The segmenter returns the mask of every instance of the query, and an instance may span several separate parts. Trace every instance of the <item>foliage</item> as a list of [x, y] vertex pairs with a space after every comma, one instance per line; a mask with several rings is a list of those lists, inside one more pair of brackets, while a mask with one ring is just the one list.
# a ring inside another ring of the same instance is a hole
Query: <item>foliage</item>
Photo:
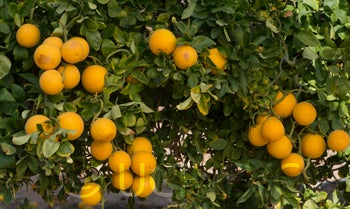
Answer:
[[[171, 0], [167, 1], [153, 0], [136, 1], [132, 0], [72, 0], [32, 0], [20, 1], [0, 0], [0, 148], [0, 191], [8, 203], [15, 197], [15, 192], [25, 184], [30, 184], [49, 204], [54, 204], [54, 191], [58, 191], [58, 199], [64, 199], [71, 193], [79, 193], [83, 179], [98, 181], [106, 192], [119, 192], [111, 187], [111, 177], [106, 163], [91, 158], [88, 148], [92, 140], [88, 132], [91, 122], [98, 117], [106, 116], [112, 119], [118, 127], [118, 134], [113, 146], [123, 149], [138, 135], [148, 137], [154, 146], [154, 151], [158, 164], [155, 176], [158, 192], [164, 179], [173, 191], [173, 201], [185, 208], [346, 208], [333, 194], [333, 200], [327, 199], [324, 193], [313, 190], [313, 185], [333, 177], [336, 169], [342, 179], [349, 176], [350, 150], [313, 160], [306, 159], [307, 167], [302, 176], [293, 178], [283, 175], [279, 167], [279, 161], [269, 156], [266, 150], [249, 145], [247, 131], [256, 114], [269, 111], [278, 89], [294, 92], [299, 101], [311, 101], [317, 109], [317, 121], [305, 128], [296, 126], [290, 118], [283, 119], [287, 132], [294, 138], [294, 150], [298, 151], [298, 138], [307, 131], [320, 133], [324, 137], [335, 128], [349, 130], [350, 121], [349, 110], [350, 99], [349, 62], [349, 30], [350, 6], [348, 1], [330, 0], [277, 0], [269, 1], [229, 0], [223, 1]], [[53, 34], [66, 40], [73, 36], [83, 36], [88, 42], [91, 49], [88, 59], [78, 64], [80, 70], [91, 64], [104, 65], [109, 71], [103, 93], [91, 95], [80, 86], [53, 96], [45, 95], [40, 89], [38, 82], [39, 70], [32, 61], [34, 48], [28, 49], [21, 47], [16, 43], [15, 32], [20, 25], [29, 22], [39, 25], [43, 39]], [[40, 113], [49, 117], [55, 125], [57, 115], [65, 110], [79, 113], [85, 121], [85, 130], [82, 137], [75, 141], [40, 141], [37, 135], [25, 135], [23, 131], [24, 122], [29, 115]], [[147, 41], [151, 32], [159, 28], [168, 28], [176, 34], [178, 44], [186, 43], [194, 47], [199, 55], [198, 64], [187, 70], [180, 70], [175, 67], [171, 55], [162, 54], [155, 56], [149, 50]], [[207, 58], [208, 48], [217, 47], [228, 60], [227, 70], [215, 75], [211, 73], [212, 63]], [[350, 192], [350, 183], [346, 180], [346, 186], [340, 187], [338, 191]], [[126, 79], [130, 75], [137, 81], [128, 83]], [[38, 181], [30, 182], [33, 175], [38, 175]]]

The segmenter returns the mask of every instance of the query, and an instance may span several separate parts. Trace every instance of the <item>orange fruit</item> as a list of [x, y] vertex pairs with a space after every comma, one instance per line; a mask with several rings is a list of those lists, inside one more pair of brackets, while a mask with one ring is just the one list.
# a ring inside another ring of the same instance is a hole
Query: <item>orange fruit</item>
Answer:
[[303, 172], [305, 164], [304, 161], [303, 157], [296, 153], [291, 153], [289, 156], [281, 160], [280, 166], [283, 173], [288, 176], [293, 177], [295, 177], [299, 175]]
[[56, 70], [54, 69], [50, 69], [52, 70], [47, 70], [45, 71], [40, 75], [39, 82], [40, 87], [43, 92], [49, 95], [54, 95], [58, 94], [62, 91], [64, 87], [63, 78], [61, 74]]
[[149, 47], [153, 54], [157, 55], [162, 52], [168, 55], [170, 55], [174, 50], [176, 46], [176, 38], [175, 36], [170, 30], [166, 29], [158, 29], [151, 33], [150, 37], [149, 38]]
[[152, 152], [153, 149], [152, 146], [151, 142], [145, 137], [142, 137], [138, 136], [140, 137], [135, 137], [131, 145], [128, 146], [127, 151], [129, 154], [130, 155], [131, 155], [136, 152], [141, 151], [147, 151]]
[[131, 187], [131, 186], [133, 182], [133, 174], [128, 170], [124, 171], [126, 172], [116, 173], [114, 172], [112, 175], [112, 185], [116, 188], [123, 191]]
[[116, 151], [111, 154], [108, 159], [108, 165], [109, 167], [113, 172], [120, 173], [127, 171], [130, 168], [131, 164], [131, 159], [128, 153], [124, 151], [120, 150], [118, 151]]
[[258, 147], [266, 145], [269, 141], [262, 136], [261, 133], [261, 129], [262, 125], [261, 124], [257, 124], [257, 125], [250, 127], [248, 133], [248, 139], [251, 144]]
[[30, 23], [26, 23], [19, 27], [19, 28], [16, 33], [16, 39], [18, 44], [23, 47], [27, 48], [31, 48], [38, 44], [40, 39], [40, 32], [39, 28], [35, 25]]
[[[25, 123], [24, 128], [26, 134], [31, 134], [35, 132], [36, 132], [40, 131], [37, 128], [40, 124], [44, 133], [44, 134], [48, 134], [52, 132], [53, 131], [53, 127], [51, 123], [50, 122], [49, 118], [44, 115], [38, 114], [30, 117], [29, 117]], [[42, 137], [44, 136], [43, 134]]]
[[35, 64], [41, 69], [44, 70], [50, 69], [54, 69], [60, 64], [61, 60], [61, 53], [59, 48], [54, 45], [45, 43], [41, 44], [35, 49], [34, 54], [34, 60]]
[[81, 201], [83, 204], [92, 206], [96, 205], [100, 203], [102, 199], [102, 194], [101, 187], [99, 184], [92, 182], [90, 182], [83, 185], [80, 191], [80, 197]]
[[270, 114], [266, 113], [262, 113], [257, 115], [255, 120], [256, 124], [262, 124], [269, 116], [270, 118]]
[[91, 136], [95, 141], [104, 142], [108, 142], [112, 141], [115, 137], [117, 133], [117, 128], [115, 124], [111, 119], [107, 118], [97, 118], [91, 125], [90, 132]]
[[188, 45], [184, 45], [176, 47], [173, 53], [173, 57], [174, 63], [179, 69], [184, 70], [185, 70], [191, 67], [196, 64], [198, 57], [196, 50], [192, 47]]
[[102, 92], [105, 85], [105, 76], [107, 73], [108, 72], [107, 69], [102, 66], [98, 65], [93, 65], [89, 66], [83, 71], [81, 79], [84, 89], [90, 93], [94, 93], [93, 94]]
[[68, 130], [67, 136], [68, 140], [75, 140], [79, 138], [82, 134], [84, 130], [84, 122], [81, 116], [78, 114], [74, 112], [63, 112], [65, 113], [61, 113], [57, 118], [59, 126], [62, 129]]
[[308, 157], [314, 159], [321, 157], [322, 155], [325, 151], [326, 147], [326, 143], [322, 136], [319, 134], [307, 133], [307, 134], [303, 136], [301, 142], [302, 154], [306, 157]]
[[[211, 48], [213, 49], [209, 49], [209, 53], [208, 57], [212, 63], [216, 66], [216, 68], [220, 70], [224, 70], [227, 62], [226, 56], [225, 58], [223, 54], [219, 53], [221, 52], [216, 48]], [[216, 69], [213, 69], [211, 70], [213, 74], [217, 74], [217, 73]]]
[[305, 126], [307, 126], [314, 122], [317, 116], [317, 113], [315, 108], [311, 103], [304, 101], [305, 102], [300, 102], [296, 104], [293, 110], [293, 117], [296, 122], [300, 125]]
[[75, 65], [71, 64], [66, 64], [58, 67], [57, 71], [60, 72], [63, 78], [64, 89], [72, 89], [78, 85], [80, 81], [80, 72], [78, 68]]
[[286, 95], [285, 95], [280, 91], [279, 91], [276, 96], [274, 102], [275, 100], [275, 104], [272, 107], [274, 113], [282, 118], [285, 118], [291, 116], [294, 108], [297, 103], [297, 100], [293, 93], [289, 93]]
[[274, 116], [270, 116], [270, 117], [266, 119], [264, 123], [262, 124], [261, 131], [262, 137], [270, 141], [275, 141], [280, 139], [285, 133], [284, 125], [283, 124], [279, 119]]
[[45, 38], [43, 42], [44, 43], [50, 44], [55, 46], [59, 48], [60, 49], [63, 44], [63, 40], [60, 38], [56, 36], [52, 36]]
[[327, 140], [327, 144], [330, 149], [334, 151], [340, 152], [343, 151], [349, 146], [350, 142], [350, 138], [349, 134], [345, 131], [343, 130], [337, 129], [335, 130], [334, 130], [328, 135]]
[[288, 156], [292, 151], [293, 146], [291, 141], [288, 136], [284, 135], [278, 140], [269, 142], [267, 145], [267, 150], [270, 155], [277, 159], [282, 159]]
[[82, 61], [86, 58], [85, 55], [85, 53], [83, 45], [78, 40], [74, 39], [70, 39], [63, 43], [63, 44], [61, 47], [61, 51], [62, 59], [68, 63], [74, 64]]
[[107, 160], [112, 153], [113, 151], [113, 146], [111, 142], [103, 142], [93, 141], [91, 144], [90, 149], [91, 155], [96, 159], [100, 161], [102, 161]]
[[134, 153], [131, 158], [131, 168], [134, 173], [140, 176], [147, 176], [154, 172], [155, 169], [157, 164], [156, 159], [152, 153], [147, 151], [140, 151]]
[[76, 36], [69, 39], [73, 40], [77, 40], [76, 41], [80, 42], [80, 43], [83, 47], [84, 51], [83, 56], [83, 60], [85, 60], [88, 56], [90, 52], [90, 47], [88, 43], [85, 39], [81, 37]]
[[143, 198], [145, 198], [152, 194], [155, 188], [155, 182], [152, 176], [136, 176], [133, 180], [133, 182], [131, 188], [132, 192], [137, 196]]

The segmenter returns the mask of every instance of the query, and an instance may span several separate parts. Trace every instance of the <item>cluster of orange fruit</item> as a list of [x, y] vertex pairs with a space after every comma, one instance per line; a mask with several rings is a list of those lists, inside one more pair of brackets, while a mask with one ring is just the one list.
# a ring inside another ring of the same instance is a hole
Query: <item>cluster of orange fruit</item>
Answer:
[[[173, 60], [176, 67], [182, 70], [186, 70], [196, 64], [198, 60], [198, 55], [196, 50], [190, 44], [177, 45], [177, 40], [174, 34], [170, 30], [166, 29], [157, 29], [150, 34], [149, 41], [149, 47], [153, 54], [157, 55], [160, 53], [164, 53], [167, 55], [173, 55]], [[226, 67], [227, 60], [223, 54], [219, 52], [218, 48], [212, 48], [208, 50], [208, 56], [207, 56], [217, 69], [221, 70], [225, 70], [225, 65]], [[212, 73], [216, 75], [217, 71], [214, 67], [211, 69]]]
[[[113, 147], [111, 142], [114, 138], [117, 131], [112, 120], [104, 118], [100, 118], [93, 122], [90, 130], [91, 136], [94, 140], [91, 145], [90, 150], [93, 157], [98, 160], [103, 161], [108, 160], [108, 166], [112, 172], [111, 178], [112, 180], [112, 185], [117, 189], [124, 191], [128, 190], [130, 188], [132, 193], [139, 197], [144, 198], [148, 197], [155, 190], [155, 180], [151, 175], [154, 171], [157, 165], [155, 156], [153, 154], [153, 148], [151, 143], [146, 137], [135, 137], [132, 144], [128, 146], [127, 151], [119, 149], [113, 152]], [[80, 194], [82, 204], [88, 206], [93, 206], [99, 204], [102, 199], [101, 187], [96, 183], [90, 182], [85, 184], [81, 189]]]
[[[272, 109], [273, 114], [263, 114], [256, 116], [255, 125], [250, 127], [248, 133], [248, 139], [251, 144], [258, 147], [266, 146], [268, 153], [276, 159], [281, 159], [280, 165], [282, 172], [289, 176], [295, 177], [302, 173], [305, 165], [303, 156], [304, 157], [312, 159], [316, 159], [322, 156], [326, 150], [326, 143], [323, 136], [318, 133], [303, 133], [299, 146], [300, 146], [299, 152], [293, 152], [293, 141], [290, 136], [286, 135], [284, 126], [282, 120], [283, 119], [291, 116], [297, 125], [302, 126], [308, 126], [316, 120], [317, 116], [316, 108], [310, 102], [306, 101], [298, 102], [294, 94], [291, 92], [284, 94], [281, 90], [276, 95]], [[343, 151], [350, 145], [350, 136], [345, 130], [334, 130], [327, 136], [327, 144], [330, 149], [334, 151]]]
[[68, 90], [72, 89], [78, 85], [81, 79], [82, 86], [85, 90], [93, 94], [102, 92], [105, 84], [105, 76], [108, 70], [104, 67], [99, 65], [91, 65], [85, 68], [82, 74], [82, 76], [76, 64], [83, 61], [88, 57], [90, 50], [89, 44], [84, 38], [76, 36], [72, 37], [65, 41], [63, 41], [60, 37], [52, 36], [45, 38], [40, 45], [39, 42], [41, 37], [39, 28], [33, 24], [27, 23], [19, 27], [16, 33], [16, 40], [19, 45], [26, 48], [31, 48], [36, 46], [33, 56], [34, 62], [38, 68], [44, 71], [40, 72], [39, 83], [41, 90], [48, 95], [57, 95], [65, 89]]

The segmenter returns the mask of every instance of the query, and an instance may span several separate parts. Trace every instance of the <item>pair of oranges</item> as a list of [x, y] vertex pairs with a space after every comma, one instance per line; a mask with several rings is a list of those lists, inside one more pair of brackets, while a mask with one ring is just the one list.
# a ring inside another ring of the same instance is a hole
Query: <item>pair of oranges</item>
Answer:
[[[295, 123], [301, 126], [309, 126], [317, 119], [317, 112], [312, 103], [306, 101], [298, 102], [294, 94], [290, 92], [285, 94], [279, 91], [276, 96], [272, 108], [273, 114], [258, 115], [255, 122], [256, 122], [255, 126], [251, 127], [248, 132], [248, 140], [255, 146], [261, 147], [266, 145], [268, 153], [275, 158], [281, 159], [281, 168], [284, 173], [289, 176], [298, 176], [304, 170], [304, 161], [302, 156], [313, 159], [317, 159], [323, 155], [326, 149], [326, 143], [322, 135], [315, 133], [305, 133], [301, 139], [300, 148], [301, 153], [292, 153], [293, 147], [292, 140], [285, 133], [285, 128], [281, 119], [292, 116]], [[327, 144], [330, 149], [336, 151], [343, 151], [350, 145], [350, 139], [347, 133], [342, 130], [335, 130], [327, 137]]]
[[[174, 63], [178, 68], [182, 70], [186, 70], [190, 68], [196, 64], [198, 60], [198, 54], [195, 48], [188, 44], [181, 45], [177, 46], [177, 40], [174, 34], [170, 30], [166, 29], [158, 29], [151, 33], [149, 40], [149, 47], [153, 54], [157, 55], [160, 53], [164, 53], [167, 55], [173, 55], [173, 59]], [[227, 62], [227, 59], [221, 54], [217, 48], [213, 48], [208, 50], [208, 57], [213, 64], [214, 64], [216, 68], [220, 70], [224, 70]], [[218, 72], [213, 68], [211, 73], [215, 74]]]
[[[84, 122], [80, 115], [74, 112], [64, 112], [60, 114], [56, 119], [56, 123], [59, 128], [67, 131], [64, 135], [55, 135], [55, 140], [58, 140], [64, 137], [71, 141], [78, 139], [82, 134], [84, 130]], [[43, 139], [47, 139], [55, 133], [55, 126], [47, 116], [41, 114], [33, 115], [26, 120], [24, 128], [26, 134], [32, 134], [36, 132], [40, 133], [39, 137]], [[42, 127], [39, 130], [38, 127]]]

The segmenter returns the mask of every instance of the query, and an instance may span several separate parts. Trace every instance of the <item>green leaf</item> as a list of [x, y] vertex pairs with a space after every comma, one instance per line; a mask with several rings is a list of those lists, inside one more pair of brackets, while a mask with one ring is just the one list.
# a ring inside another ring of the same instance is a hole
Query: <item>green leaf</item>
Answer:
[[195, 8], [197, 4], [197, 1], [195, 0], [188, 0], [188, 4], [187, 8], [184, 9], [182, 15], [181, 14], [181, 19], [184, 19], [188, 18], [192, 16]]
[[320, 42], [319, 41], [313, 33], [309, 31], [302, 30], [302, 31], [297, 32], [294, 36], [304, 44], [308, 46], [316, 47], [320, 46]]
[[186, 110], [190, 108], [192, 106], [193, 102], [192, 98], [190, 97], [187, 98], [187, 99], [176, 106], [177, 109], [180, 110]]
[[305, 48], [302, 54], [304, 58], [311, 60], [315, 60], [320, 56], [315, 51], [313, 47], [305, 47]]
[[89, 44], [91, 48], [97, 51], [99, 50], [102, 42], [102, 38], [100, 33], [97, 31], [89, 31], [86, 33], [86, 37]]
[[56, 153], [58, 156], [63, 157], [67, 157], [74, 153], [75, 149], [73, 145], [68, 141], [65, 141], [60, 144], [59, 148]]
[[318, 205], [312, 200], [310, 199], [308, 200], [303, 204], [302, 209], [318, 209]]
[[209, 37], [202, 35], [198, 35], [197, 37], [196, 35], [190, 43], [190, 45], [196, 49], [196, 50], [200, 50], [200, 51], [206, 48], [208, 48], [212, 46], [216, 45], [216, 42], [209, 38]]
[[237, 201], [237, 204], [240, 204], [246, 202], [254, 193], [254, 191], [252, 187], [251, 187], [247, 190], [246, 191]]
[[16, 153], [16, 148], [13, 146], [5, 142], [1, 142], [3, 143], [0, 143], [0, 146], [3, 152], [7, 155], [12, 155]]
[[11, 67], [11, 61], [7, 56], [0, 54], [0, 80], [4, 78], [9, 72]]
[[211, 141], [209, 145], [211, 145], [209, 146], [215, 150], [221, 150], [225, 149], [228, 145], [228, 142], [224, 139], [221, 138]]
[[317, 0], [303, 0], [303, 3], [309, 6], [314, 10], [318, 10], [319, 8], [318, 4], [319, 4]]
[[0, 32], [6, 34], [10, 33], [10, 29], [8, 25], [9, 24], [3, 23], [5, 22], [0, 22]]
[[208, 101], [209, 101], [206, 95], [205, 94], [201, 94], [201, 99], [200, 97], [199, 103], [196, 103], [198, 109], [201, 114], [205, 116], [206, 115], [209, 113], [209, 108]]
[[0, 88], [0, 103], [3, 102], [16, 102], [16, 100], [12, 95], [6, 88], [2, 88], [1, 90]]
[[42, 149], [43, 155], [47, 158], [51, 157], [54, 153], [56, 153], [60, 146], [60, 142], [59, 142], [54, 139], [48, 139], [44, 141]]
[[1, 151], [3, 150], [0, 150], [0, 169], [12, 168], [16, 167], [16, 156], [14, 155], [10, 155], [10, 156], [5, 154], [5, 153]]
[[266, 21], [266, 27], [270, 28], [272, 32], [273, 31], [274, 33], [278, 33], [281, 31], [273, 24], [272, 20], [273, 21], [271, 18], [267, 18]]
[[31, 134], [26, 134], [28, 135], [13, 136], [12, 141], [13, 144], [18, 145], [22, 145], [28, 142], [31, 137]]

